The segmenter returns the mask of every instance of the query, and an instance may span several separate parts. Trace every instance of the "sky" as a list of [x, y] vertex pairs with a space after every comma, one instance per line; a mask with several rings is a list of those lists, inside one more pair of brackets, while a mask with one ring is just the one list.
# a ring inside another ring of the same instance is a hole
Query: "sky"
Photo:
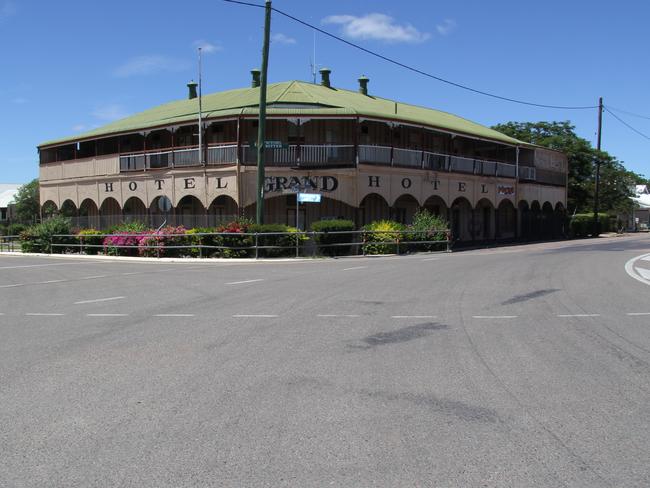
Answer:
[[[0, 183], [25, 183], [38, 176], [37, 144], [51, 139], [72, 136], [151, 107], [187, 96], [186, 82], [197, 78], [197, 46], [203, 47], [203, 93], [250, 86], [250, 69], [260, 67], [264, 10], [215, 0], [158, 1], [0, 0]], [[369, 49], [432, 74], [486, 92], [542, 104], [570, 106], [597, 106], [599, 96], [624, 121], [650, 138], [650, 66], [648, 62], [650, 3], [645, 0], [546, 0], [540, 3], [505, 0], [402, 0], [274, 0], [274, 7]], [[387, 63], [274, 13], [269, 66], [269, 82], [296, 80], [312, 81], [311, 66], [315, 44], [315, 65], [330, 68], [333, 86], [356, 90], [359, 75], [370, 77], [369, 92], [378, 96], [450, 112], [485, 125], [514, 121], [572, 121], [578, 134], [596, 144], [597, 109], [577, 110], [537, 108], [498, 100], [455, 88]], [[642, 137], [605, 112], [603, 117], [602, 148], [624, 162], [627, 168], [650, 177], [650, 139]]]

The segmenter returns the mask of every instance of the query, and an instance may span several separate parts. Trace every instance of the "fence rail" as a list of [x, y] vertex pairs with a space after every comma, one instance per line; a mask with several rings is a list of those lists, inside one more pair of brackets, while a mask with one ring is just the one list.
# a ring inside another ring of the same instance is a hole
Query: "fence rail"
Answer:
[[20, 236], [16, 235], [8, 235], [4, 236], [0, 236], [0, 252], [15, 252], [21, 250], [20, 241]]
[[337, 255], [400, 254], [408, 252], [450, 252], [452, 242], [449, 229], [431, 229], [420, 231], [413, 230], [393, 231], [343, 231], [321, 232], [309, 231], [285, 232], [164, 234], [156, 232], [149, 233], [80, 235], [72, 234], [58, 234], [52, 236], [44, 251], [50, 253], [98, 254], [101, 250], [104, 254], [117, 255], [121, 254], [154, 257], [172, 256], [185, 257], [238, 257], [258, 258], [263, 257]]

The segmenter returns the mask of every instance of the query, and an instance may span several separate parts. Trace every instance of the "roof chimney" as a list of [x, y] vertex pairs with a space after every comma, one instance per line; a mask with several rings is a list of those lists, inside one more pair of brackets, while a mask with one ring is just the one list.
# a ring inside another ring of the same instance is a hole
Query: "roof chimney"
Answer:
[[188, 90], [188, 99], [192, 99], [197, 98], [197, 88], [198, 84], [192, 80], [187, 84]]
[[368, 78], [364, 75], [363, 75], [358, 79], [359, 85], [359, 92], [367, 96], [368, 94], [368, 86], [369, 78]]
[[331, 88], [330, 77], [331, 70], [328, 68], [321, 68], [319, 71], [321, 75], [321, 85], [326, 87]]
[[261, 81], [260, 82], [261, 71], [258, 69], [253, 69], [251, 70], [252, 80], [251, 87], [254, 88], [260, 87]]

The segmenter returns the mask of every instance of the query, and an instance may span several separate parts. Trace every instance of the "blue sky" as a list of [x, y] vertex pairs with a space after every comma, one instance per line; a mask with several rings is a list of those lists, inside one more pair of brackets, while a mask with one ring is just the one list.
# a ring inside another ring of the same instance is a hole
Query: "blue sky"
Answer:
[[[204, 93], [245, 86], [250, 83], [249, 69], [260, 66], [263, 10], [234, 5], [217, 0], [187, 2], [113, 0], [106, 2], [67, 0], [58, 1], [0, 0], [0, 112], [0, 182], [24, 183], [38, 175], [36, 145], [48, 139], [73, 135], [156, 105], [186, 96], [186, 83], [196, 76], [196, 45], [204, 45]], [[542, 2], [459, 0], [452, 2], [425, 0], [386, 1], [336, 0], [274, 0], [274, 6], [371, 49], [447, 79], [504, 96], [555, 105], [594, 105], [602, 95], [607, 105], [650, 117], [649, 68], [648, 58], [650, 5], [647, 1], [549, 0]], [[508, 121], [571, 120], [580, 135], [595, 142], [597, 110], [576, 111], [535, 108], [495, 100], [454, 88], [398, 68], [318, 34], [316, 38], [316, 63], [331, 68], [333, 85], [356, 90], [356, 80], [362, 73], [370, 78], [369, 91], [379, 96], [448, 111], [486, 125]], [[274, 13], [269, 81], [310, 80], [313, 32]], [[603, 128], [603, 148], [624, 161], [628, 168], [650, 177], [650, 140], [642, 138], [605, 113]], [[650, 120], [619, 113], [620, 117], [650, 137]]]

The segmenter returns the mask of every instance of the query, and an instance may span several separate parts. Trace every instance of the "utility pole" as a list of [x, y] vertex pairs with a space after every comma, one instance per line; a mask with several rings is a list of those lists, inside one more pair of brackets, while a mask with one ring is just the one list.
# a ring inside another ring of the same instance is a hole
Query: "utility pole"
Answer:
[[596, 157], [595, 193], [594, 198], [594, 236], [597, 237], [600, 232], [599, 209], [599, 197], [600, 175], [600, 168], [601, 160], [600, 162], [601, 140], [602, 123], [603, 103], [603, 98], [600, 96], [598, 107], [598, 120], [597, 143], [597, 149], [598, 153]]
[[199, 157], [199, 164], [203, 165], [204, 163], [203, 153], [202, 134], [203, 130], [202, 113], [202, 48], [198, 46], [198, 104], [199, 108], [198, 113], [198, 135]]
[[256, 220], [257, 224], [264, 224], [264, 192], [265, 170], [265, 163], [264, 159], [265, 153], [265, 138], [267, 78], [270, 36], [271, 10], [271, 0], [266, 0], [265, 7], [264, 42], [263, 42], [261, 74], [258, 132], [257, 151], [257, 191], [256, 214]]

